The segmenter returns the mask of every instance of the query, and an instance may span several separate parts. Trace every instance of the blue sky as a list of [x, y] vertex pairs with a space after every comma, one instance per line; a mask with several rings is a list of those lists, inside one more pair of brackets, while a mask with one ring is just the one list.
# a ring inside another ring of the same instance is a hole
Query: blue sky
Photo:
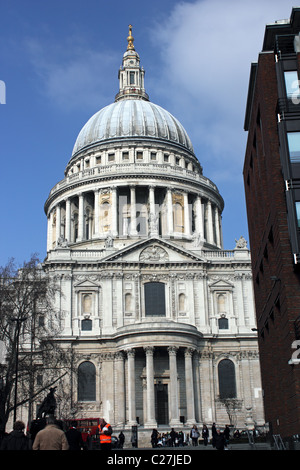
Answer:
[[1, 219], [0, 242], [0, 265], [4, 265], [13, 256], [19, 264], [30, 258], [32, 253], [38, 253], [42, 260], [46, 255], [46, 218], [43, 207], [51, 188], [64, 177], [64, 169], [69, 160], [78, 133], [88, 119], [97, 111], [113, 101], [118, 89], [118, 70], [127, 45], [128, 25], [132, 23], [136, 49], [146, 72], [145, 81], [150, 100], [166, 109], [178, 118], [188, 132], [205, 175], [216, 183], [225, 201], [223, 216], [224, 249], [233, 249], [238, 238], [242, 235], [248, 240], [247, 222], [242, 173], [247, 134], [243, 130], [250, 66], [257, 58], [262, 46], [265, 24], [289, 17], [294, 3], [287, 0], [202, 0], [195, 1], [157, 0], [106, 1], [98, 0], [1, 0], [0, 57], [0, 79], [6, 85], [6, 104], [0, 104], [0, 201]]

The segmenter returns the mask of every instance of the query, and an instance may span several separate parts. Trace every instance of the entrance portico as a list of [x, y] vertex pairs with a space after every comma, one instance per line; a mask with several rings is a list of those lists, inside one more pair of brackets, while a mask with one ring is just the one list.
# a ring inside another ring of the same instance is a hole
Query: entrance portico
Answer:
[[[118, 390], [117, 397], [125, 396], [126, 400], [122, 400], [118, 405], [116, 421], [120, 425], [133, 426], [138, 422], [146, 428], [153, 428], [159, 425], [167, 425], [171, 427], [177, 427], [182, 426], [182, 420], [189, 426], [197, 422], [195, 413], [196, 407], [194, 390], [196, 386], [195, 380], [197, 376], [192, 356], [197, 355], [201, 334], [188, 325], [181, 325], [185, 331], [189, 330], [191, 334], [190, 344], [187, 344], [187, 335], [184, 341], [174, 341], [174, 332], [172, 326], [179, 332], [179, 325], [172, 322], [162, 322], [160, 325], [161, 333], [155, 335], [151, 334], [151, 345], [144, 346], [150, 342], [146, 340], [147, 325], [138, 325], [142, 331], [131, 336], [131, 343], [134, 347], [119, 349], [118, 363], [122, 357], [123, 365], [118, 364], [118, 373], [117, 382]], [[125, 337], [130, 334], [129, 329], [125, 327], [119, 337], [120, 341], [126, 343]], [[173, 340], [168, 340], [167, 327]]]

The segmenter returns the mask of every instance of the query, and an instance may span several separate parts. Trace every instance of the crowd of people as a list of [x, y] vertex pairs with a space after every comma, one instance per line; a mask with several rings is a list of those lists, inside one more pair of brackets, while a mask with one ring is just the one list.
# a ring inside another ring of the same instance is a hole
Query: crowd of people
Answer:
[[[71, 422], [68, 430], [64, 431], [62, 422], [58, 420], [52, 415], [44, 419], [34, 420], [31, 424], [28, 434], [25, 434], [25, 424], [21, 421], [16, 421], [13, 427], [13, 431], [3, 437], [1, 444], [1, 450], [88, 450], [92, 450], [90, 438], [85, 443], [80, 432], [77, 428], [77, 423], [75, 420]], [[100, 447], [109, 446], [111, 442], [110, 437], [112, 433], [111, 426], [101, 418], [98, 433], [99, 435]]]
[[227, 448], [230, 436], [230, 429], [227, 424], [222, 432], [214, 422], [211, 429], [211, 437], [210, 432], [206, 424], [205, 423], [200, 431], [195, 424], [190, 431], [191, 432], [175, 431], [173, 427], [170, 432], [160, 433], [154, 428], [151, 435], [151, 444], [153, 448], [160, 447], [178, 447], [191, 445], [197, 447], [201, 441], [205, 447], [211, 442], [212, 447], [218, 450], [223, 450]]
[[[89, 450], [91, 447], [88, 440], [84, 442], [81, 434], [78, 430], [76, 421], [71, 422], [68, 430], [64, 431], [61, 423], [52, 416], [48, 416], [45, 420], [34, 421], [31, 425], [29, 435], [25, 435], [25, 424], [21, 421], [16, 421], [13, 427], [13, 431], [6, 435], [2, 441], [0, 450]], [[214, 449], [223, 450], [227, 449], [230, 436], [230, 429], [227, 424], [222, 432], [214, 422], [210, 431], [205, 423], [200, 430], [195, 424], [189, 432], [177, 431], [173, 428], [168, 432], [159, 433], [157, 429], [153, 429], [151, 436], [151, 442], [152, 448], [163, 447], [169, 447], [198, 446], [201, 441], [205, 447], [210, 443]], [[99, 431], [103, 436], [102, 441], [103, 445], [107, 445], [107, 435], [111, 435], [112, 431], [106, 432], [105, 430], [111, 428], [104, 420], [100, 420], [104, 422], [100, 426]], [[125, 437], [122, 431], [119, 436], [118, 448], [123, 448]], [[236, 430], [234, 437], [238, 437]]]

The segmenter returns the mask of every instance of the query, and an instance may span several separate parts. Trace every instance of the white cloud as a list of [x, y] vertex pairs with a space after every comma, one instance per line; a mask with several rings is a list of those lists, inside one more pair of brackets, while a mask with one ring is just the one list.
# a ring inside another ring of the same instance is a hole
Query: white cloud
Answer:
[[205, 169], [213, 160], [214, 164], [212, 171], [222, 179], [216, 164], [226, 162], [226, 171], [223, 176], [228, 179], [230, 166], [232, 178], [241, 177], [241, 171], [245, 149], [245, 134], [243, 127], [251, 61], [255, 62], [262, 47], [266, 23], [273, 23], [276, 19], [289, 18], [293, 4], [288, 0], [284, 2], [280, 0], [225, 0], [200, 0], [192, 2], [182, 2], [176, 5], [169, 18], [164, 24], [156, 25], [155, 41], [159, 46], [164, 64], [163, 72], [160, 78], [160, 86], [163, 90], [165, 82], [165, 106], [175, 114], [188, 129], [198, 157]]

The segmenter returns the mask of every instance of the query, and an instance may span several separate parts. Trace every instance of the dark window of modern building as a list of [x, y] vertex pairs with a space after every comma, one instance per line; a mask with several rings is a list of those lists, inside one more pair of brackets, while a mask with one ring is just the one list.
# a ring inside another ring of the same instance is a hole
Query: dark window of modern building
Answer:
[[236, 386], [235, 367], [232, 361], [228, 359], [225, 359], [219, 362], [218, 369], [219, 391], [219, 396], [221, 399], [228, 398], [236, 398]]
[[96, 372], [94, 364], [88, 361], [84, 361], [86, 362], [81, 363], [78, 369], [78, 401], [95, 401], [96, 397]]
[[92, 320], [88, 319], [83, 319], [81, 323], [81, 327], [82, 331], [91, 331], [92, 329]]
[[228, 329], [229, 327], [229, 323], [227, 318], [223, 317], [221, 318], [219, 318], [218, 323], [219, 329]]
[[144, 288], [145, 298], [145, 312], [146, 316], [166, 316], [165, 301], [165, 284], [158, 282], [150, 282], [145, 284]]
[[290, 159], [291, 163], [299, 163], [300, 161], [300, 132], [288, 132], [287, 134], [289, 151], [290, 155]]

